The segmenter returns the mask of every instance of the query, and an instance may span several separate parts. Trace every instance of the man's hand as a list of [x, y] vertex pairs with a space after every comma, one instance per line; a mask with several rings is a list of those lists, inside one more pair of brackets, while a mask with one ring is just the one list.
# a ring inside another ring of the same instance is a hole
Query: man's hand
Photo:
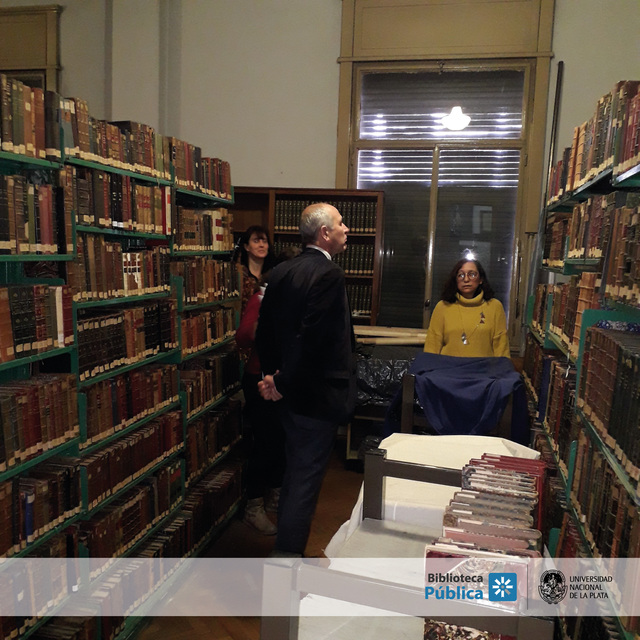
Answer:
[[262, 381], [258, 382], [258, 387], [260, 394], [265, 400], [276, 401], [280, 400], [283, 396], [278, 391], [275, 384], [273, 375], [266, 375]]

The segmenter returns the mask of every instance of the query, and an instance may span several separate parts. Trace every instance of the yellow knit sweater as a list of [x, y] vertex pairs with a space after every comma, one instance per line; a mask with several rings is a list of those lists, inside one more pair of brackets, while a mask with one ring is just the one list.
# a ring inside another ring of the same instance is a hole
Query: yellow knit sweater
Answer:
[[[432, 314], [424, 348], [425, 352], [462, 357], [510, 357], [510, 352], [506, 324], [506, 317], [501, 302], [494, 298], [485, 302], [482, 292], [470, 300], [457, 294], [457, 301], [453, 303], [441, 301], [437, 304]], [[467, 345], [463, 343], [463, 332], [466, 336]]]

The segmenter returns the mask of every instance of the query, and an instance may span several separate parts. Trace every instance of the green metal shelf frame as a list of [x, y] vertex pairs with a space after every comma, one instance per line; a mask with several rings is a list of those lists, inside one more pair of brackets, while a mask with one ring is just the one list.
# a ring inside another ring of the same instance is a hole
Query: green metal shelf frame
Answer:
[[228, 256], [232, 254], [232, 250], [214, 251], [203, 250], [185, 251], [174, 250], [172, 245], [169, 253], [171, 257], [187, 257], [210, 256]]
[[70, 346], [56, 349], [52, 349], [38, 354], [17, 358], [11, 361], [5, 362], [0, 364], [0, 372], [10, 370], [25, 365], [30, 364], [55, 357], [68, 354], [72, 354], [76, 349], [75, 344]]
[[232, 206], [234, 203], [234, 191], [232, 186], [232, 196], [229, 200], [207, 194], [197, 191], [191, 190], [181, 187], [175, 187], [176, 195], [184, 196], [190, 198], [195, 199], [222, 206]]
[[26, 262], [58, 262], [73, 261], [75, 257], [73, 254], [34, 254], [27, 253], [23, 254], [6, 254], [0, 255], [0, 262], [15, 262], [19, 263]]
[[240, 296], [232, 296], [234, 297], [226, 298], [221, 300], [209, 302], [192, 304], [184, 306], [182, 309], [178, 308], [178, 311], [186, 312], [199, 310], [214, 306], [222, 306], [235, 303], [241, 300]]
[[77, 455], [78, 448], [80, 441], [80, 436], [76, 436], [59, 445], [39, 454], [28, 460], [8, 469], [0, 474], [0, 482], [3, 482], [15, 476], [23, 473], [53, 457], [66, 454], [69, 450], [74, 449], [74, 455]]
[[640, 186], [640, 164], [638, 164], [633, 167], [613, 177], [611, 181], [612, 187], [619, 188], [635, 187]]
[[154, 299], [166, 298], [171, 296], [171, 291], [164, 291], [162, 292], [145, 294], [133, 296], [126, 296], [93, 301], [74, 302], [74, 304], [78, 310], [100, 307], [116, 306], [122, 304], [127, 304], [137, 302], [143, 302]]
[[107, 172], [130, 177], [138, 181], [150, 183], [159, 186], [173, 186], [173, 182], [169, 180], [125, 169], [118, 168], [108, 164], [99, 162], [86, 160], [73, 156], [64, 156], [63, 163]]
[[42, 544], [61, 532], [67, 527], [79, 521], [82, 516], [82, 512], [80, 512], [67, 519], [66, 520], [35, 540], [24, 549], [13, 555], [12, 558], [23, 557], [35, 549]]
[[157, 354], [128, 365], [123, 365], [110, 370], [104, 373], [86, 379], [78, 382], [78, 388], [83, 388], [95, 383], [111, 378], [116, 375], [134, 370], [140, 367], [158, 362], [167, 361], [172, 357], [179, 353], [179, 349], [173, 349], [169, 351], [161, 352]]
[[185, 446], [184, 441], [178, 449], [155, 464], [148, 470], [132, 480], [118, 490], [107, 497], [100, 501], [100, 503], [89, 509], [88, 504], [88, 491], [86, 475], [86, 468], [81, 468], [81, 499], [82, 507], [81, 516], [83, 520], [87, 520], [115, 500], [137, 485], [145, 479], [185, 452]]
[[99, 227], [77, 224], [76, 231], [79, 232], [95, 234], [110, 235], [123, 238], [135, 238], [153, 240], [160, 240], [169, 241], [170, 236], [168, 235], [141, 232], [133, 230]]
[[568, 348], [556, 334], [549, 332], [547, 338], [554, 346], [554, 347], [562, 352], [572, 364], [576, 365], [576, 359], [571, 353]]
[[611, 180], [613, 172], [612, 166], [608, 168], [605, 169], [571, 192], [571, 198], [579, 202], [585, 201], [592, 196], [600, 194], [611, 192]]
[[14, 166], [19, 169], [46, 169], [59, 170], [62, 166], [62, 161], [54, 161], [41, 159], [11, 152], [0, 151], [0, 164]]
[[209, 353], [229, 344], [235, 340], [235, 333], [233, 336], [229, 336], [207, 348], [199, 350], [193, 353], [182, 356], [181, 353], [181, 346], [178, 350], [178, 358], [172, 357], [168, 362], [172, 364], [177, 364], [185, 362], [202, 355]]

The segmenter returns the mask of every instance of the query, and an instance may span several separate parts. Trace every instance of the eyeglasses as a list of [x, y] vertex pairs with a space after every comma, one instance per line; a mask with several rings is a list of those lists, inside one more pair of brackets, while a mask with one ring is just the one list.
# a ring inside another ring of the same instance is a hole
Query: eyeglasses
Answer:
[[460, 281], [464, 281], [467, 276], [471, 281], [472, 281], [476, 280], [479, 276], [478, 272], [474, 271], [469, 271], [471, 272], [459, 272], [457, 275], [457, 279]]

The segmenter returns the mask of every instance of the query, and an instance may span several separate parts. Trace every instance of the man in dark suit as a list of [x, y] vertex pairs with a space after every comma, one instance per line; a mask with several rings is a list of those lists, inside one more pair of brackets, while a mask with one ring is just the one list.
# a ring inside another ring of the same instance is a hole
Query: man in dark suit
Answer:
[[301, 255], [278, 266], [271, 273], [261, 308], [256, 337], [256, 342], [264, 378], [258, 385], [264, 399], [278, 401], [286, 439], [286, 469], [278, 509], [278, 534], [275, 547], [276, 554], [302, 555], [308, 539], [311, 522], [322, 482], [331, 453], [338, 425], [347, 422], [355, 404], [355, 377], [354, 340], [343, 270], [332, 261], [332, 257], [345, 250], [348, 230], [337, 208], [325, 203], [317, 203], [306, 208], [301, 215], [300, 230], [305, 248]]

